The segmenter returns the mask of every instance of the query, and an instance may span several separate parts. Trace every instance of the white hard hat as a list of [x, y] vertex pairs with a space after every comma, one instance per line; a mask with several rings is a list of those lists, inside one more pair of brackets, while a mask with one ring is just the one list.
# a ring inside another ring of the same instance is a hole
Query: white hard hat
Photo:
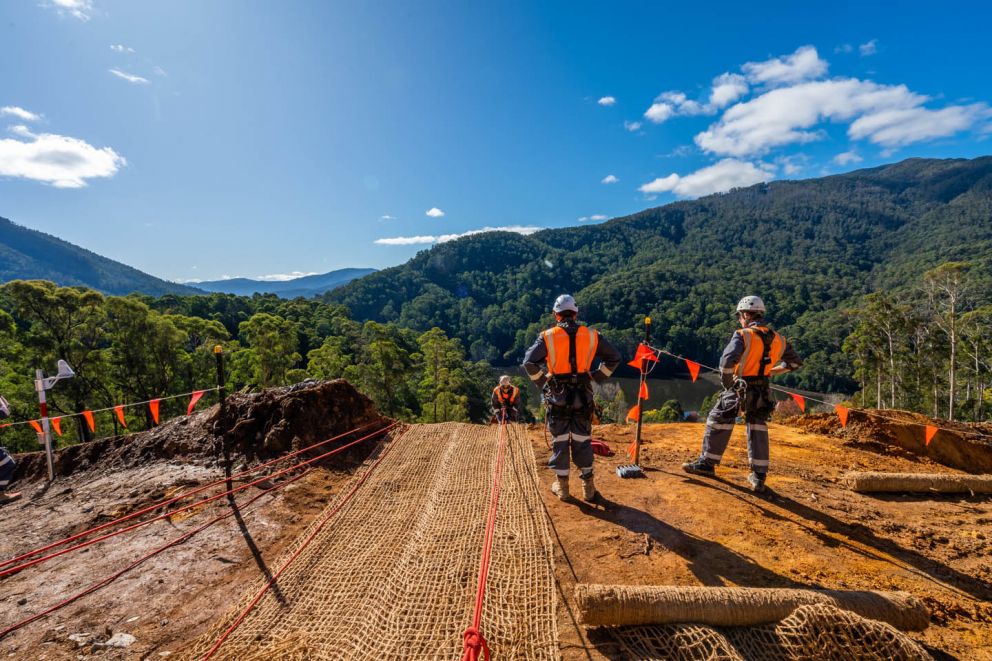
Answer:
[[499, 384], [500, 386], [504, 386], [511, 385], [511, 378], [507, 375], [502, 375], [499, 379]]
[[573, 297], [567, 294], [563, 294], [556, 299], [552, 310], [556, 313], [560, 313], [566, 311], [570, 311], [578, 313], [578, 307]]
[[746, 296], [739, 301], [736, 310], [737, 313], [744, 312], [759, 312], [764, 313], [766, 310], [765, 305], [760, 297], [752, 295], [750, 296]]

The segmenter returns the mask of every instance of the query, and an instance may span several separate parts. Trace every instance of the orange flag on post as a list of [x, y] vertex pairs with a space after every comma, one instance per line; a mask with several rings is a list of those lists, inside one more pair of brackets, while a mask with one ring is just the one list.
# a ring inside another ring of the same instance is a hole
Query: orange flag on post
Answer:
[[791, 396], [797, 404], [801, 410], [801, 411], [805, 412], [806, 404], [805, 398], [801, 395], [794, 393], [790, 393]]
[[37, 420], [30, 420], [29, 423], [32, 428], [36, 431], [36, 433], [40, 435], [44, 433], [42, 428], [40, 424]]
[[95, 422], [93, 412], [88, 410], [82, 412], [82, 415], [86, 421], [91, 433], [95, 432]]
[[639, 394], [639, 400], [647, 400], [649, 397], [647, 383], [643, 381], [640, 385]]
[[628, 412], [626, 416], [625, 420], [632, 420], [636, 421], [638, 416], [640, 412], [640, 403], [631, 408]]
[[925, 445], [928, 446], [938, 431], [938, 427], [930, 425], [925, 425]]
[[633, 441], [628, 447], [626, 451], [630, 458], [633, 459], [636, 449], [636, 441]]
[[127, 426], [124, 414], [124, 405], [118, 405], [113, 408], [117, 418], [121, 425], [127, 430]]
[[659, 362], [655, 352], [645, 345], [639, 345], [634, 357], [635, 358], [627, 363], [632, 367], [642, 370], [645, 368], [644, 361]]
[[849, 410], [847, 407], [840, 405], [835, 405], [835, 411], [839, 418], [842, 427], [846, 427], [848, 420]]
[[60, 424], [61, 417], [54, 417], [50, 419], [50, 421], [57, 434], [61, 437], [63, 434], [61, 427], [61, 422]]
[[696, 381], [700, 372], [701, 365], [693, 361], [686, 359], [685, 362], [691, 377], [691, 379], [694, 383]]
[[155, 425], [159, 425], [160, 407], [160, 399], [152, 399], [148, 404], [151, 415]]
[[200, 390], [202, 391], [196, 391], [192, 393], [191, 399], [189, 403], [187, 411], [187, 415], [191, 415], [197, 403], [202, 397], [206, 391]]

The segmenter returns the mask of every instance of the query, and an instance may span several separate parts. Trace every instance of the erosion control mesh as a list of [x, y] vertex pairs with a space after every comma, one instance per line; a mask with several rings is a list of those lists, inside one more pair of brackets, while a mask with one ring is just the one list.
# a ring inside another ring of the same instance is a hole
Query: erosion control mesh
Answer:
[[800, 606], [789, 616], [776, 624], [750, 627], [707, 627], [696, 625], [665, 625], [620, 627], [610, 630], [632, 658], [647, 661], [750, 661], [758, 659], [765, 661], [847, 661], [851, 659], [874, 661], [932, 661], [932, 657], [917, 643], [888, 624], [863, 618], [853, 613], [822, 604]]
[[[213, 659], [460, 659], [463, 632], [471, 621], [497, 442], [497, 428], [449, 423], [413, 426], [404, 435], [391, 441], [393, 447], [362, 485], [321, 530], [214, 655]], [[556, 659], [558, 654], [551, 541], [537, 488], [536, 462], [525, 432], [510, 426], [491, 564], [481, 628], [496, 659]], [[181, 656], [200, 659], [257, 594], [267, 578], [249, 587], [240, 602]], [[296, 543], [269, 568], [275, 572], [300, 544]], [[327, 513], [339, 505], [337, 499], [328, 504]], [[300, 537], [306, 539], [318, 523]]]

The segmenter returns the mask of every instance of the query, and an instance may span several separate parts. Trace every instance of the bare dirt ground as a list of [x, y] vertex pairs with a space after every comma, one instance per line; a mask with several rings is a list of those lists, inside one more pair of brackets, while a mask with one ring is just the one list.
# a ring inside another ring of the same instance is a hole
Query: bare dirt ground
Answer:
[[[551, 471], [541, 473], [542, 492], [552, 525], [561, 602], [559, 628], [564, 659], [627, 659], [612, 637], [600, 631], [585, 632], [577, 623], [571, 591], [576, 582], [594, 583], [905, 590], [925, 600], [931, 612], [931, 627], [911, 637], [925, 644], [936, 659], [992, 660], [992, 496], [874, 496], [849, 492], [837, 481], [848, 470], [956, 472], [931, 460], [879, 442], [835, 438], [780, 425], [771, 425], [772, 461], [767, 494], [752, 494], [745, 483], [748, 470], [743, 428], [737, 428], [716, 480], [692, 476], [681, 471], [680, 462], [697, 457], [704, 425], [698, 424], [645, 425], [641, 465], [647, 468], [646, 479], [619, 479], [615, 467], [629, 462], [623, 452], [634, 436], [633, 426], [608, 425], [597, 428], [593, 437], [607, 441], [618, 454], [596, 459], [596, 481], [603, 498], [595, 504], [560, 502], [550, 491]], [[548, 456], [543, 428], [534, 424], [529, 431], [539, 462]]]

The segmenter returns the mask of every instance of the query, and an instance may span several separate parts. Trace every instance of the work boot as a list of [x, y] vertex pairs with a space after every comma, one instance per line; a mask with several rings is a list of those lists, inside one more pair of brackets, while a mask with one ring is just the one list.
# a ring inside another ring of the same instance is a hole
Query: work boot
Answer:
[[714, 464], [710, 463], [705, 458], [701, 457], [692, 462], [687, 462], [682, 464], [682, 469], [687, 473], [711, 477], [715, 476]]
[[9, 493], [0, 493], [0, 505], [6, 504], [17, 500], [21, 498], [22, 494], [21, 492], [13, 492]]
[[758, 493], [765, 491], [765, 482], [766, 474], [764, 473], [751, 472], [748, 478], [748, 482], [752, 491]]
[[560, 500], [565, 501], [570, 499], [569, 486], [568, 478], [556, 476], [556, 480], [552, 483], [551, 490]]
[[593, 476], [589, 475], [588, 477], [582, 479], [583, 499], [588, 502], [591, 502], [595, 500], [597, 495], [597, 491], [595, 487]]

